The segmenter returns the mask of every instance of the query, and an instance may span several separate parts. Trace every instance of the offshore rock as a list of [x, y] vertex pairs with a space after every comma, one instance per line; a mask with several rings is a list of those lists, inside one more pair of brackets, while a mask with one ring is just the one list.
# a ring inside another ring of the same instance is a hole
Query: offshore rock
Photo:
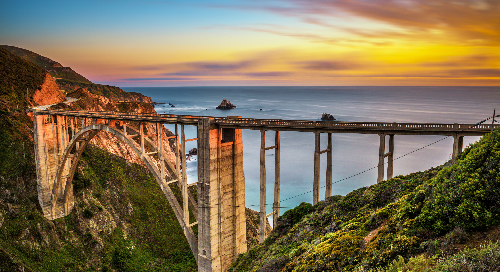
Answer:
[[222, 110], [228, 109], [232, 109], [236, 108], [236, 106], [230, 103], [231, 102], [225, 99], [223, 99], [220, 105], [215, 108], [218, 109], [224, 109]]
[[323, 121], [332, 121], [336, 120], [332, 115], [327, 113], [323, 113], [321, 119]]

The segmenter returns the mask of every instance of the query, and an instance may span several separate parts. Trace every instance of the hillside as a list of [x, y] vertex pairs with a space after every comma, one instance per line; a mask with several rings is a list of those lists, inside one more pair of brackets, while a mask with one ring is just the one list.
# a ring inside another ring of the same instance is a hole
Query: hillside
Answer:
[[46, 71], [38, 66], [19, 58], [2, 48], [0, 48], [0, 75], [0, 109], [4, 110], [13, 109], [22, 109], [28, 106], [27, 96], [32, 97], [36, 90], [41, 88], [46, 76]]
[[[143, 166], [131, 163], [94, 146], [85, 151], [75, 179], [76, 207], [69, 216], [53, 221], [44, 218], [38, 202], [38, 198], [32, 134], [33, 122], [22, 108], [30, 104], [24, 92], [15, 90], [26, 87], [37, 89], [41, 88], [46, 71], [0, 48], [2, 78], [12, 91], [2, 93], [2, 109], [0, 121], [0, 271], [22, 270], [27, 271], [82, 271], [86, 270], [151, 271], [179, 270], [186, 271], [196, 271], [196, 263], [181, 229], [166, 199], [152, 176]], [[64, 107], [110, 107], [118, 109], [135, 110], [139, 107], [153, 110], [151, 104], [127, 103], [126, 107], [102, 103], [101, 98], [95, 97], [80, 97], [75, 106], [68, 105]]]
[[495, 243], [500, 237], [500, 134], [495, 130], [464, 151], [458, 160], [452, 164], [405, 176], [399, 176], [372, 186], [358, 189], [345, 196], [334, 196], [313, 206], [304, 203], [300, 206], [287, 212], [279, 219], [279, 223], [263, 244], [240, 256], [231, 271], [387, 271], [453, 271], [498, 271], [500, 267], [500, 244]]
[[77, 82], [90, 83], [90, 81], [70, 68], [71, 67], [64, 67], [59, 63], [48, 58], [28, 50], [12, 46], [4, 45], [0, 45], [1, 47], [22, 58], [25, 60], [37, 65], [50, 73], [53, 77], [57, 78], [61, 78]]
[[64, 67], [58, 62], [28, 50], [12, 46], [4, 45], [0, 45], [0, 47], [49, 72], [51, 76], [55, 78], [60, 90], [64, 91], [67, 95], [81, 88], [85, 89], [92, 93], [109, 98], [112, 101], [118, 102], [121, 101], [131, 101], [151, 103], [153, 102], [150, 98], [138, 93], [130, 92], [126, 92], [119, 88], [114, 86], [96, 84], [79, 74], [69, 67]]
[[[178, 222], [165, 197], [153, 177], [143, 165], [134, 162], [124, 145], [110, 144], [114, 139], [102, 132], [84, 152], [74, 178], [75, 208], [68, 216], [52, 221], [44, 218], [38, 200], [37, 185], [33, 144], [33, 122], [24, 109], [31, 103], [32, 98], [24, 93], [25, 88], [41, 89], [47, 75], [46, 71], [0, 48], [0, 66], [2, 85], [7, 87], [2, 89], [0, 119], [0, 271], [196, 271], [196, 262]], [[79, 88], [74, 94], [79, 100], [68, 104], [58, 103], [53, 108], [149, 112], [155, 112], [150, 103], [131, 101], [116, 103], [107, 98]], [[248, 229], [257, 232], [256, 226], [250, 225]], [[255, 212], [250, 212], [248, 217], [255, 217]], [[253, 220], [246, 222], [252, 224]]]

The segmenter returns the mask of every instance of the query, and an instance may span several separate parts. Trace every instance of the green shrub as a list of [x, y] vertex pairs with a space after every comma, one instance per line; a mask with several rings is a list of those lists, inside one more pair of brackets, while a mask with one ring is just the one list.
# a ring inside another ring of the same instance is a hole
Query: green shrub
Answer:
[[437, 272], [436, 263], [437, 257], [435, 256], [429, 258], [424, 255], [420, 255], [410, 258], [407, 263], [402, 256], [398, 256], [392, 263], [385, 268], [380, 268], [375, 271], [379, 272]]
[[447, 258], [440, 260], [438, 265], [439, 271], [447, 272], [464, 271], [499, 271], [500, 267], [500, 242], [495, 242], [493, 243], [489, 243], [480, 247], [479, 249], [471, 249], [467, 248], [460, 252]]

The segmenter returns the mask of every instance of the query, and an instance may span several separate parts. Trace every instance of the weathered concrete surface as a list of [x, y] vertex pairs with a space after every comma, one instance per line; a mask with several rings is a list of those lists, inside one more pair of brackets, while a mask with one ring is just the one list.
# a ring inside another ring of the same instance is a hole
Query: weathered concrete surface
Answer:
[[[65, 191], [66, 180], [69, 175], [70, 170], [69, 165], [59, 167], [65, 146], [65, 142], [68, 138], [67, 131], [64, 127], [66, 124], [64, 118], [59, 116], [55, 117], [44, 115], [35, 115], [34, 119], [35, 131], [35, 149], [37, 176], [38, 198], [45, 217], [49, 219], [55, 219], [65, 215], [73, 208], [74, 203], [72, 190]], [[59, 195], [65, 197], [67, 201], [59, 201], [54, 210], [52, 209], [53, 203], [53, 198], [54, 183], [59, 168], [59, 174], [63, 179], [64, 186], [57, 189]]]
[[199, 262], [199, 271], [226, 271], [239, 253], [245, 253], [247, 249], [246, 232], [245, 195], [245, 187], [243, 169], [243, 153], [242, 134], [241, 130], [229, 129], [221, 130], [213, 126], [213, 120], [201, 120], [198, 131], [198, 174], [199, 178], [198, 195], [199, 212], [198, 216]]

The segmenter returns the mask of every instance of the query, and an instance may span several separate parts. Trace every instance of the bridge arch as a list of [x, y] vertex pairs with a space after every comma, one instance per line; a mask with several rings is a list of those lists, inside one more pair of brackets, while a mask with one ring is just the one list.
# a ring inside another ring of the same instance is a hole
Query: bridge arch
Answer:
[[51, 195], [51, 208], [50, 212], [53, 218], [60, 217], [61, 212], [65, 215], [69, 213], [73, 207], [73, 188], [72, 183], [75, 171], [79, 161], [85, 148], [92, 139], [101, 131], [107, 132], [113, 135], [123, 143], [129, 146], [145, 165], [152, 174], [166, 197], [176, 217], [184, 232], [194, 256], [197, 260], [198, 254], [198, 248], [197, 239], [190, 226], [187, 225], [183, 218], [182, 209], [173, 192], [162, 177], [161, 172], [156, 163], [147, 153], [143, 153], [139, 145], [121, 131], [105, 124], [93, 124], [79, 130], [71, 139], [64, 149], [62, 156], [58, 164]]

